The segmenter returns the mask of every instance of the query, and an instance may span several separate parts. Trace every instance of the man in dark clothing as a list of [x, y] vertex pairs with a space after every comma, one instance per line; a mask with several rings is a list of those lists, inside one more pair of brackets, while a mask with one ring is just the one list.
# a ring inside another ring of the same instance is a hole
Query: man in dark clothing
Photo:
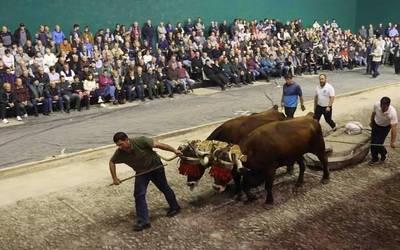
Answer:
[[145, 79], [145, 84], [149, 97], [149, 99], [153, 100], [153, 97], [158, 98], [159, 98], [158, 90], [157, 85], [157, 76], [155, 73], [153, 68], [151, 67], [150, 67], [145, 75], [144, 81]]
[[32, 84], [28, 85], [29, 91], [29, 93], [33, 107], [35, 116], [38, 116], [38, 104], [41, 103], [43, 104], [43, 115], [49, 115], [50, 111], [51, 99], [48, 92], [48, 87], [43, 84], [43, 83], [39, 82], [39, 80], [35, 79]]
[[54, 111], [53, 102], [57, 103], [59, 108], [61, 112], [64, 112], [63, 99], [61, 93], [60, 85], [59, 87], [55, 82], [51, 82], [48, 90], [49, 92], [49, 96], [51, 97], [50, 108], [51, 112], [53, 112]]
[[223, 65], [222, 63], [221, 67], [223, 72], [228, 78], [231, 82], [232, 83], [233, 83], [238, 87], [240, 87], [240, 80], [239, 76], [235, 70], [236, 70], [226, 56], [224, 59]]
[[151, 227], [146, 200], [146, 193], [149, 182], [153, 182], [158, 189], [163, 193], [170, 207], [167, 216], [172, 217], [176, 215], [180, 212], [180, 206], [179, 206], [174, 193], [168, 184], [165, 174], [165, 170], [160, 158], [152, 148], [156, 148], [172, 152], [179, 156], [181, 152], [166, 144], [161, 143], [147, 137], [141, 136], [143, 137], [129, 138], [124, 132], [119, 132], [114, 135], [113, 140], [118, 147], [114, 154], [110, 159], [109, 166], [114, 185], [118, 185], [122, 182], [117, 177], [115, 164], [124, 163], [131, 167], [136, 173], [136, 177], [134, 185], [134, 193], [137, 221], [133, 228], [136, 231], [140, 231]]
[[64, 105], [66, 113], [69, 113], [70, 111], [71, 103], [73, 103], [75, 107], [78, 111], [81, 111], [81, 105], [80, 107], [81, 100], [80, 96], [73, 91], [72, 85], [70, 82], [66, 81], [64, 76], [60, 76], [60, 82], [59, 84], [60, 88], [60, 92], [64, 102]]
[[198, 80], [202, 78], [202, 74], [203, 64], [202, 60], [200, 56], [200, 52], [196, 51], [195, 54], [195, 55], [191, 60], [191, 66], [192, 70], [191, 73], [192, 77], [194, 80]]
[[20, 112], [19, 116], [23, 116], [26, 117], [28, 116], [27, 112], [27, 108], [31, 109], [34, 107], [33, 106], [30, 100], [29, 93], [27, 86], [23, 84], [23, 82], [21, 78], [17, 78], [16, 81], [15, 86], [15, 90], [17, 101], [17, 105]]
[[177, 68], [177, 64], [175, 63], [176, 62], [172, 63], [170, 67], [169, 67], [167, 72], [168, 80], [167, 80], [172, 87], [177, 90], [179, 94], [184, 90], [183, 86], [179, 83], [178, 78], [179, 80], [179, 73]]
[[40, 67], [39, 70], [38, 74], [35, 76], [35, 80], [38, 80], [40, 84], [41, 83], [42, 83], [47, 87], [49, 86], [50, 80], [48, 74], [44, 72], [44, 71], [43, 67]]
[[393, 55], [395, 74], [400, 74], [400, 41], [399, 37], [396, 37], [394, 42], [393, 47], [391, 50]]
[[144, 40], [146, 40], [147, 41], [149, 45], [153, 47], [153, 45], [154, 29], [151, 23], [151, 20], [147, 20], [147, 22], [144, 26], [142, 32]]
[[15, 41], [18, 45], [24, 47], [26, 43], [28, 40], [32, 41], [32, 38], [30, 33], [29, 30], [28, 31], [23, 23], [21, 23], [18, 29], [15, 31], [14, 36]]
[[[81, 81], [79, 76], [75, 74], [74, 79], [74, 80], [71, 85], [74, 93], [78, 95], [80, 99], [80, 102], [85, 104], [87, 110], [91, 109], [90, 108], [90, 91], [86, 91], [84, 88], [83, 82]], [[82, 107], [79, 107], [79, 111], [80, 109]]]
[[135, 85], [136, 97], [140, 99], [141, 101], [145, 101], [144, 90], [144, 83], [145, 85], [144, 75], [142, 71], [143, 71], [142, 67], [138, 66], [140, 67], [137, 67], [137, 72], [135, 76], [135, 81], [134, 79]]
[[219, 68], [208, 59], [206, 60], [206, 64], [203, 69], [206, 76], [208, 78], [212, 81], [216, 83], [221, 89], [223, 92], [226, 88], [224, 87], [229, 83], [229, 79], [225, 76]]
[[243, 65], [239, 63], [239, 60], [236, 56], [233, 60], [232, 69], [234, 73], [238, 76], [240, 81], [245, 85], [246, 85], [249, 83], [251, 83], [251, 76], [249, 72], [243, 67]]
[[6, 118], [6, 108], [8, 107], [14, 111], [19, 115], [19, 109], [17, 103], [17, 99], [16, 94], [12, 91], [11, 84], [9, 83], [4, 83], [3, 85], [3, 89], [0, 90], [0, 119], [1, 119], [3, 123], [7, 124], [9, 122]]

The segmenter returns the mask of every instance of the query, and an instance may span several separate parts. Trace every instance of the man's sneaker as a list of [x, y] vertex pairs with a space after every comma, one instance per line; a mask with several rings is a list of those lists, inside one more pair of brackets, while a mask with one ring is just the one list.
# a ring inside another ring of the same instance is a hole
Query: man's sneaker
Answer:
[[337, 129], [336, 125], [333, 129], [332, 127], [332, 131], [335, 132]]
[[24, 117], [27, 118], [28, 116], [28, 114], [25, 114]]
[[372, 166], [378, 164], [378, 160], [370, 160], [368, 163], [369, 166]]
[[103, 102], [102, 97], [99, 97], [98, 99], [98, 103], [104, 103], [104, 100]]
[[16, 119], [17, 117], [17, 121], [22, 121], [22, 120], [21, 116], [17, 116]]
[[173, 217], [179, 213], [180, 213], [181, 208], [179, 207], [175, 209], [169, 209], [166, 215], [168, 217]]
[[133, 228], [134, 231], [141, 231], [145, 229], [151, 228], [151, 224], [149, 223], [138, 223], [134, 225]]
[[6, 119], [4, 119], [1, 121], [5, 124], [8, 124], [10, 122]]
[[103, 108], [107, 106], [103, 103], [101, 103], [100, 106], [101, 107]]

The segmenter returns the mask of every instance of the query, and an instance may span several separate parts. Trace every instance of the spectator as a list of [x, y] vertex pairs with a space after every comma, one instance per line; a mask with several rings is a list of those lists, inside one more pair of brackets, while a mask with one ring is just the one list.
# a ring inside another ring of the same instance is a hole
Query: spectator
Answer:
[[57, 25], [56, 24], [55, 29], [52, 33], [52, 40], [55, 42], [56, 46], [60, 46], [60, 44], [64, 41], [65, 37], [65, 36], [59, 25]]
[[63, 100], [65, 111], [66, 113], [70, 113], [71, 105], [72, 103], [74, 106], [76, 110], [77, 108], [77, 111], [81, 111], [81, 105], [80, 107], [81, 101], [81, 97], [76, 93], [75, 93], [71, 82], [67, 81], [65, 76], [61, 75], [60, 80], [59, 87], [60, 85], [60, 92]]
[[178, 76], [178, 82], [183, 88], [184, 93], [187, 94], [188, 92], [188, 90], [191, 90], [193, 93], [193, 86], [195, 83], [196, 82], [192, 79], [190, 77], [186, 69], [183, 67], [182, 62], [178, 62], [177, 64]]
[[114, 85], [111, 77], [109, 72], [107, 70], [103, 70], [99, 77], [99, 88], [97, 91], [96, 95], [99, 96], [98, 101], [99, 105], [100, 104], [104, 103], [103, 97], [105, 99], [109, 97], [110, 97], [111, 102], [115, 105], [118, 103], [115, 97], [115, 93], [116, 89]]
[[28, 115], [28, 114], [27, 110], [33, 108], [33, 106], [30, 100], [29, 93], [29, 91], [27, 87], [23, 85], [23, 82], [21, 78], [17, 78], [16, 81], [15, 85], [16, 101], [17, 116], [17, 120], [22, 120], [21, 116], [22, 116], [27, 119]]
[[26, 29], [25, 25], [22, 23], [20, 23], [19, 28], [15, 31], [14, 36], [14, 38], [18, 45], [24, 47], [27, 41], [28, 40], [33, 41], [30, 33], [28, 29]]
[[43, 105], [42, 110], [43, 115], [49, 115], [51, 106], [51, 98], [48, 91], [48, 87], [42, 82], [41, 83], [38, 79], [34, 79], [32, 84], [28, 85], [29, 89], [29, 94], [34, 111], [34, 115], [38, 117], [38, 105], [41, 104]]
[[16, 94], [12, 91], [11, 84], [7, 82], [3, 84], [3, 88], [0, 92], [0, 118], [4, 124], [10, 123], [9, 122], [6, 118], [6, 109], [9, 108], [13, 111], [17, 112], [18, 120], [18, 122], [22, 120], [20, 116], [18, 116], [19, 114], [19, 109], [18, 111], [15, 110], [20, 108], [16, 106], [17, 102], [17, 99]]
[[10, 51], [10, 49], [6, 49], [5, 52], [5, 54], [1, 57], [3, 58], [1, 58], [5, 66], [6, 67], [10, 68], [13, 72], [15, 68], [15, 60], [14, 56]]
[[12, 44], [14, 39], [12, 34], [9, 32], [7, 27], [5, 26], [3, 26], [1, 31], [0, 36], [2, 43], [6, 48], [10, 48]]
[[[84, 88], [84, 84], [83, 83], [80, 79], [78, 75], [74, 76], [74, 80], [72, 84], [72, 88], [75, 94], [78, 94], [80, 99], [80, 102], [83, 102], [85, 105], [87, 110], [91, 109], [90, 108], [90, 91], [88, 91]], [[78, 111], [82, 108], [80, 107], [79, 106]]]

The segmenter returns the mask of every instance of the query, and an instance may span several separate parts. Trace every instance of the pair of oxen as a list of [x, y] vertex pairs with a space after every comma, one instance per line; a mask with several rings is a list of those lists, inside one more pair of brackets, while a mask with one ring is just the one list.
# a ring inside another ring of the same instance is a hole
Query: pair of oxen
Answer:
[[183, 156], [181, 156], [179, 170], [180, 174], [187, 176], [187, 185], [193, 188], [204, 174], [207, 168], [211, 167], [209, 173], [214, 179], [213, 188], [220, 192], [224, 191], [229, 182], [234, 181], [236, 198], [240, 200], [243, 192], [247, 195], [247, 201], [251, 201], [256, 198], [249, 190], [265, 182], [266, 195], [266, 204], [273, 205], [273, 199], [272, 188], [276, 169], [282, 166], [287, 166], [289, 173], [293, 171], [293, 165], [297, 162], [300, 169], [296, 187], [303, 185], [305, 167], [303, 157], [305, 153], [316, 154], [323, 166], [322, 184], [329, 183], [329, 174], [325, 149], [325, 144], [320, 124], [314, 119], [312, 112], [305, 116], [292, 119], [287, 119], [284, 114], [278, 111], [278, 106], [263, 112], [235, 118], [224, 123], [214, 130], [205, 141], [194, 140], [180, 146]]

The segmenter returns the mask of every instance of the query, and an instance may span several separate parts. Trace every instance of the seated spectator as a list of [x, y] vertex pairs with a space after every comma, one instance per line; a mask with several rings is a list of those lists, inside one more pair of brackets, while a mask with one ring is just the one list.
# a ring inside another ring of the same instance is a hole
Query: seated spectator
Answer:
[[168, 80], [167, 80], [174, 90], [175, 90], [180, 94], [184, 91], [184, 87], [181, 82], [177, 81], [179, 80], [179, 71], [178, 71], [176, 62], [172, 62], [169, 67], [167, 72]]
[[148, 93], [149, 99], [153, 101], [153, 97], [158, 98], [159, 98], [159, 95], [157, 85], [157, 76], [152, 67], [151, 67], [147, 69], [149, 70], [148, 71], [145, 75], [144, 79], [145, 87]]
[[216, 66], [209, 58], [208, 60], [207, 58], [206, 63], [203, 68], [204, 72], [204, 73], [208, 79], [215, 83], [220, 87], [223, 92], [226, 88], [225, 86], [229, 84], [229, 80], [223, 73], [218, 66]]
[[48, 69], [52, 66], [54, 66], [56, 64], [57, 60], [56, 56], [52, 53], [51, 52], [50, 48], [46, 48], [46, 52], [43, 58], [44, 71], [47, 73], [51, 71]]
[[[50, 108], [50, 112], [54, 112], [55, 107], [54, 107], [53, 103], [58, 105], [59, 110], [62, 112], [64, 112], [65, 111], [64, 106], [64, 102], [62, 97], [60, 85], [55, 82], [50, 82], [50, 83], [48, 90], [50, 99], [51, 97]], [[68, 111], [69, 113], [69, 110]]]
[[13, 85], [15, 84], [16, 76], [11, 69], [12, 68], [6, 68], [6, 70], [5, 74], [2, 74], [2, 78], [3, 82], [7, 82]]
[[30, 100], [28, 88], [27, 87], [23, 85], [23, 82], [21, 78], [17, 78], [16, 81], [15, 85], [16, 101], [17, 105], [16, 109], [17, 113], [17, 120], [22, 120], [21, 116], [25, 117], [24, 118], [28, 117], [28, 115], [27, 108], [31, 109], [34, 107], [33, 106]]
[[191, 72], [193, 79], [198, 80], [202, 79], [203, 62], [200, 56], [200, 52], [196, 51], [195, 54], [195, 55], [191, 60], [191, 64], [192, 72]]
[[52, 65], [49, 69], [50, 72], [48, 74], [50, 83], [54, 82], [54, 83], [58, 84], [60, 81], [60, 74], [56, 72], [54, 65], [53, 67]]
[[88, 92], [89, 92], [89, 94], [92, 98], [90, 99], [94, 99], [97, 100], [96, 92], [95, 94], [97, 87], [98, 89], [98, 84], [96, 82], [92, 73], [89, 73], [86, 79], [83, 80], [83, 86], [85, 91]]
[[145, 82], [144, 78], [145, 78], [143, 71], [143, 69], [140, 65], [139, 67], [138, 65], [137, 70], [135, 77], [135, 86], [136, 98], [140, 99], [141, 101], [145, 101], [144, 90], [144, 86]]
[[195, 83], [196, 82], [192, 79], [190, 79], [190, 77], [187, 71], [183, 66], [182, 62], [178, 62], [177, 64], [178, 76], [178, 83], [183, 86], [183, 90], [186, 95], [188, 92], [188, 90], [191, 90], [193, 93], [193, 86]]
[[38, 105], [41, 104], [43, 105], [42, 110], [43, 115], [49, 115], [50, 112], [51, 98], [49, 95], [48, 88], [43, 82], [39, 82], [39, 80], [35, 78], [33, 81], [33, 84], [28, 85], [29, 89], [29, 94], [33, 108], [35, 117], [36, 116], [38, 116]]
[[3, 26], [1, 31], [0, 34], [0, 40], [2, 40], [3, 46], [7, 48], [11, 47], [12, 44], [14, 40], [14, 38], [10, 31], [9, 33], [7, 26]]
[[99, 89], [97, 89], [96, 97], [97, 96], [99, 96], [98, 101], [99, 104], [105, 103], [103, 99], [110, 97], [111, 102], [115, 105], [118, 104], [118, 103], [115, 97], [115, 93], [116, 89], [114, 85], [111, 77], [109, 72], [107, 70], [103, 70], [103, 71], [99, 76]]
[[232, 65], [232, 69], [234, 73], [238, 76], [242, 84], [246, 85], [250, 83], [252, 83], [251, 78], [250, 71], [249, 73], [245, 67], [245, 64], [243, 64], [239, 62], [239, 58], [235, 57], [234, 59], [234, 63]]
[[[82, 103], [82, 100], [85, 105], [87, 110], [91, 109], [90, 108], [90, 91], [85, 90], [83, 83], [80, 79], [78, 75], [74, 76], [74, 80], [72, 83], [72, 88], [74, 92], [74, 93], [78, 94], [81, 101]], [[78, 112], [80, 110], [80, 106], [79, 108]]]
[[78, 94], [74, 92], [72, 85], [73, 84], [68, 81], [67, 81], [63, 74], [60, 78], [60, 84], [59, 82], [61, 97], [62, 95], [65, 112], [70, 114], [71, 104], [73, 104], [75, 108], [77, 111], [81, 111], [81, 105], [80, 107], [81, 102], [81, 98]]
[[35, 79], [39, 81], [39, 83], [43, 84], [47, 87], [49, 85], [50, 81], [48, 74], [44, 72], [44, 68], [43, 67], [39, 67], [38, 73], [36, 74]]
[[224, 57], [223, 62], [221, 68], [223, 72], [230, 81], [230, 82], [235, 84], [236, 86], [240, 87], [240, 79], [238, 74], [237, 73], [237, 69], [233, 67], [233, 66], [230, 62], [227, 57]]
[[1, 59], [6, 67], [10, 68], [13, 72], [15, 68], [15, 59], [13, 55], [10, 50], [11, 49], [6, 49], [4, 54]]
[[[19, 114], [19, 108], [17, 104], [17, 99], [16, 95], [12, 90], [11, 84], [7, 82], [3, 84], [3, 88], [0, 92], [0, 118], [4, 124], [10, 123], [9, 122], [6, 118], [6, 111], [7, 107], [11, 109], [12, 111], [17, 113], [17, 117]], [[22, 120], [20, 116], [19, 115], [18, 121]]]
[[60, 72], [60, 76], [64, 76], [66, 81], [68, 82], [72, 82], [75, 75], [75, 73], [72, 69], [71, 70], [69, 65], [70, 64], [66, 63], [63, 65], [63, 69]]
[[168, 77], [165, 68], [159, 67], [157, 69], [157, 82], [158, 90], [160, 94], [161, 97], [164, 98], [165, 88], [167, 91], [167, 93], [170, 98], [173, 98], [173, 95], [172, 86], [168, 80]]

